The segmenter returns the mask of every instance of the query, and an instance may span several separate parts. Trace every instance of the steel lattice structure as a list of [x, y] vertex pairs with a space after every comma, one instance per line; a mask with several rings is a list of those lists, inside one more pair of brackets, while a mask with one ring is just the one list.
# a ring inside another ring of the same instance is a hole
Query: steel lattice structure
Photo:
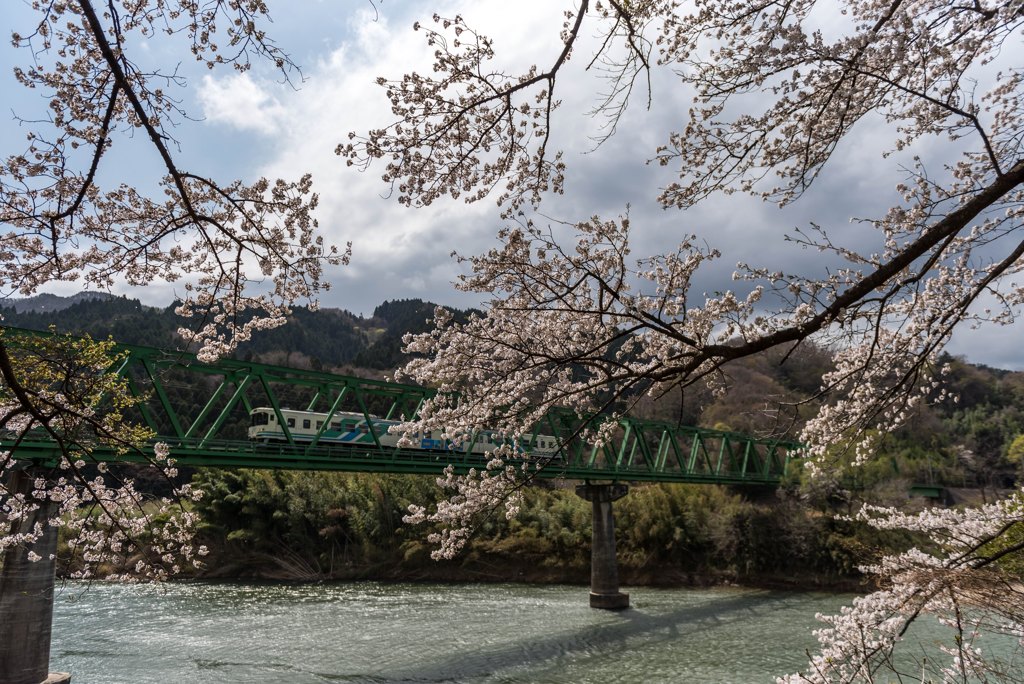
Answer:
[[[111, 370], [127, 380], [133, 395], [144, 398], [134, 419], [146, 424], [165, 442], [179, 465], [432, 474], [440, 474], [449, 463], [460, 473], [485, 466], [485, 456], [448, 449], [430, 450], [385, 446], [371, 427], [371, 442], [348, 445], [325, 444], [320, 441], [322, 430], [308, 440], [297, 440], [286, 428], [281, 442], [253, 442], [245, 437], [249, 414], [256, 407], [271, 407], [278, 416], [286, 409], [320, 412], [330, 418], [340, 412], [360, 414], [372, 425], [371, 419], [397, 420], [414, 416], [432, 390], [408, 385], [231, 359], [205, 364], [193, 354], [132, 345], [117, 345], [125, 358]], [[603, 417], [581, 417], [565, 410], [550, 413], [533, 432], [559, 439], [560, 453], [538, 464], [537, 477], [608, 481], [643, 481], [778, 485], [801, 445], [791, 441], [758, 439], [742, 434], [629, 418], [620, 419], [611, 440], [597, 448], [579, 436]], [[19, 444], [13, 457], [42, 464], [55, 463], [60, 455], [54, 442], [30, 437]], [[90, 456], [98, 460], [147, 461], [146, 454], [116, 455], [112, 450], [96, 447]], [[3, 334], [10, 339], [49, 335], [41, 332], [4, 327]], [[11, 449], [13, 436], [0, 434], [0, 449]]]

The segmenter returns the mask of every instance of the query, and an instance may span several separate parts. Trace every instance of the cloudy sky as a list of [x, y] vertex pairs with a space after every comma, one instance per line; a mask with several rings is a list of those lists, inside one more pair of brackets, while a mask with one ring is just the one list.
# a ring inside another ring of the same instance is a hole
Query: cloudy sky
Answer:
[[[377, 76], [397, 77], [410, 69], [429, 70], [430, 50], [411, 25], [436, 11], [449, 17], [460, 13], [472, 27], [494, 38], [500, 69], [511, 72], [533, 63], [550, 64], [560, 49], [561, 4], [545, 0], [495, 3], [308, 0], [304, 2], [271, 1], [274, 22], [267, 30], [303, 69], [303, 81], [283, 85], [276, 73], [258, 68], [241, 76], [228, 70], [210, 72], [194, 64], [184, 45], [152, 40], [138, 46], [137, 61], [166, 65], [178, 63], [188, 85], [179, 96], [194, 121], [184, 121], [176, 130], [184, 168], [223, 180], [264, 176], [292, 179], [311, 171], [321, 200], [318, 217], [324, 237], [338, 244], [353, 242], [352, 264], [329, 273], [333, 288], [320, 302], [366, 315], [385, 299], [417, 297], [462, 307], [479, 303], [451, 287], [461, 267], [449, 256], [454, 249], [469, 256], [495, 245], [494, 234], [501, 225], [493, 199], [470, 205], [451, 200], [421, 209], [403, 208], [386, 195], [379, 164], [365, 173], [346, 166], [333, 150], [352, 131], [363, 131], [392, 121], [382, 89], [373, 83]], [[662, 210], [655, 201], [659, 189], [672, 180], [671, 169], [645, 163], [669, 131], [680, 128], [690, 100], [668, 69], [653, 73], [651, 107], [642, 91], [618, 125], [616, 135], [595, 151], [593, 138], [600, 134], [602, 121], [587, 115], [603, 83], [579, 55], [557, 82], [561, 106], [552, 132], [569, 165], [565, 195], [545, 201], [542, 211], [554, 220], [574, 221], [594, 215], [617, 216], [629, 208], [634, 230], [633, 255], [671, 251], [685, 233], [694, 233], [724, 253], [720, 264], [703, 275], [697, 287], [709, 291], [734, 287], [728, 278], [738, 260], [790, 272], [821, 272], [821, 256], [785, 240], [785, 236], [814, 221], [855, 246], [869, 246], [873, 236], [850, 218], [878, 216], [897, 199], [893, 187], [902, 177], [898, 159], [881, 159], [882, 128], [869, 121], [840, 150], [811, 193], [784, 210], [740, 195], [712, 198], [693, 211]], [[10, 75], [14, 62], [26, 59], [4, 43], [0, 51], [0, 91], [9, 107], [0, 108], [0, 142], [6, 154], [23, 148], [23, 134], [10, 113], [36, 117], [42, 100], [18, 87]], [[1011, 328], [958, 333], [950, 351], [1000, 368], [1024, 368], [1017, 331]], [[4, 29], [29, 32], [32, 16], [20, 0], [5, 0]], [[173, 286], [157, 285], [116, 291], [162, 306], [174, 296]], [[125, 165], [147, 168], [149, 151], [142, 140], [117, 143]]]

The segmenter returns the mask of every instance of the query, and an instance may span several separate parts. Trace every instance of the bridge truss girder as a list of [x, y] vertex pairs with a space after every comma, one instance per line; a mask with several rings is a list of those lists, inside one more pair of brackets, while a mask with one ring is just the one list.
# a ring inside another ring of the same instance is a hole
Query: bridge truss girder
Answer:
[[[440, 474], [449, 463], [459, 474], [486, 467], [486, 456], [452, 450], [424, 450], [383, 445], [370, 418], [397, 420], [413, 417], [433, 390], [409, 385], [231, 359], [205, 364], [189, 353], [129, 345], [117, 345], [126, 357], [111, 371], [127, 379], [131, 393], [142, 399], [134, 419], [147, 425], [169, 448], [178, 465], [429, 474]], [[535, 427], [534, 434], [557, 437], [562, 449], [552, 458], [532, 459], [529, 465], [537, 477], [589, 480], [683, 482], [778, 485], [799, 445], [787, 441], [758, 439], [742, 434], [626, 418], [619, 421], [609, 441], [597, 447], [585, 438], [602, 417], [583, 418], [567, 411], [554, 411]], [[335, 413], [356, 413], [367, 420], [373, 442], [354, 445], [324, 444], [320, 439]], [[257, 406], [274, 409], [286, 439], [271, 443], [251, 442], [245, 437], [250, 413]], [[289, 431], [281, 413], [286, 410], [306, 410], [326, 414], [322, 428], [310, 439], [298, 439]], [[54, 442], [25, 440], [18, 446], [14, 457], [42, 464], [56, 463], [60, 455]], [[93, 459], [144, 463], [149, 457], [142, 453], [117, 454], [99, 446], [91, 453]], [[7, 340], [49, 334], [5, 327]], [[10, 448], [10, 438], [0, 438], [0, 448]]]

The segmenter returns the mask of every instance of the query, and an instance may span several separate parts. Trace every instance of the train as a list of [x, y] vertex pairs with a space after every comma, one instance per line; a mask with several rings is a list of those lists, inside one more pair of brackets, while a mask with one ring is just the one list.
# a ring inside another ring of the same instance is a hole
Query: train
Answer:
[[[294, 443], [312, 442], [319, 433], [318, 445], [374, 445], [374, 433], [382, 447], [397, 447], [401, 436], [389, 432], [391, 427], [399, 425], [400, 421], [385, 419], [372, 415], [338, 411], [332, 415], [310, 411], [281, 409], [280, 414]], [[403, 447], [416, 450], [465, 453], [468, 449], [470, 453], [482, 455], [512, 441], [495, 432], [485, 430], [475, 434], [473, 439], [456, 443], [430, 431], [410, 435], [413, 444]], [[251, 410], [248, 436], [251, 441], [269, 443], [288, 442], [285, 433], [278, 421], [278, 413], [271, 407], [258, 407]], [[554, 458], [559, 452], [558, 440], [553, 436], [525, 434], [516, 443], [517, 452], [543, 458]]]

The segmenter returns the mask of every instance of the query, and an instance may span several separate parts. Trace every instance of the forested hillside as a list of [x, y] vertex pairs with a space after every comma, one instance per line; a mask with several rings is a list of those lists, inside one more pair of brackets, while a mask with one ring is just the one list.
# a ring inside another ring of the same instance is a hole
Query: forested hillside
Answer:
[[[376, 308], [372, 317], [365, 318], [340, 309], [324, 308], [315, 311], [304, 307], [295, 307], [286, 326], [261, 333], [239, 347], [235, 356], [291, 366], [335, 369], [354, 362], [361, 367], [383, 370], [391, 369], [401, 363], [401, 336], [407, 332], [421, 332], [428, 329], [435, 305], [417, 298], [383, 303]], [[40, 330], [55, 326], [60, 332], [87, 333], [96, 338], [113, 337], [117, 342], [179, 349], [183, 345], [176, 331], [183, 326], [195, 326], [198, 321], [183, 319], [174, 313], [175, 303], [161, 309], [142, 305], [138, 300], [121, 297], [63, 298], [47, 295], [44, 299], [8, 300], [0, 309], [4, 325]]]

